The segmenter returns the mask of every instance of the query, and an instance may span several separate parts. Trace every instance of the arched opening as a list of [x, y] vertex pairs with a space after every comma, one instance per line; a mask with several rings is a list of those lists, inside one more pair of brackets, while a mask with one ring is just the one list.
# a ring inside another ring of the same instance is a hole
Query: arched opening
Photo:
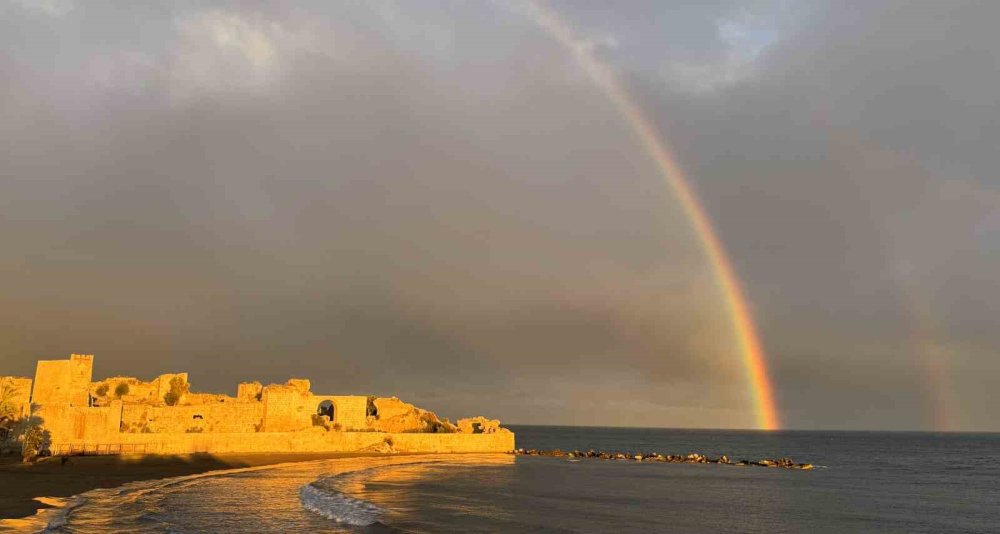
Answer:
[[317, 410], [317, 416], [324, 416], [328, 417], [329, 421], [333, 422], [335, 418], [335, 411], [334, 404], [329, 400], [324, 400], [318, 405]]

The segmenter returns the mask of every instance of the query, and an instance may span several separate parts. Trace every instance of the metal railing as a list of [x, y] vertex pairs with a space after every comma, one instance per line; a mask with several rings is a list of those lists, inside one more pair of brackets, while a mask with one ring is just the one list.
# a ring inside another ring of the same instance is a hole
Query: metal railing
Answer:
[[55, 456], [65, 455], [69, 456], [90, 455], [111, 455], [134, 454], [145, 454], [157, 452], [161, 448], [161, 444], [153, 443], [70, 443], [68, 444], [54, 444], [49, 447], [51, 454]]

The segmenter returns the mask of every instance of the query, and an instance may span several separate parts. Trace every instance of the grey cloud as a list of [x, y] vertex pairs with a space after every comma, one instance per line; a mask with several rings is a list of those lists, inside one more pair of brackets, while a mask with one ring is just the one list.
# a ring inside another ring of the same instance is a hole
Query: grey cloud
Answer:
[[[289, 374], [309, 376], [317, 388], [396, 394], [454, 416], [480, 412], [516, 422], [744, 427], [752, 424], [748, 393], [723, 303], [687, 222], [626, 124], [562, 49], [518, 11], [506, 5], [382, 3], [333, 6], [319, 2], [285, 9], [266, 4], [82, 5], [53, 18], [9, 3], [0, 18], [0, 162], [0, 291], [4, 372], [31, 373], [35, 359], [82, 351], [97, 353], [98, 373], [152, 374], [184, 368], [201, 390], [229, 390], [240, 379], [284, 380]], [[633, 4], [614, 10], [576, 2], [551, 4], [595, 43], [675, 147], [722, 235], [754, 305], [788, 425], [811, 428], [913, 428], [934, 425], [916, 338], [945, 347], [964, 428], [995, 429], [990, 400], [975, 392], [1000, 345], [996, 332], [997, 272], [996, 105], [996, 40], [986, 32], [989, 5], [958, 3], [937, 8], [889, 3], [844, 7], [783, 3]], [[664, 69], [670, 64], [725, 66], [736, 45], [754, 49], [739, 58], [741, 76], [699, 92]], [[739, 39], [718, 30], [727, 21], [743, 24]]]

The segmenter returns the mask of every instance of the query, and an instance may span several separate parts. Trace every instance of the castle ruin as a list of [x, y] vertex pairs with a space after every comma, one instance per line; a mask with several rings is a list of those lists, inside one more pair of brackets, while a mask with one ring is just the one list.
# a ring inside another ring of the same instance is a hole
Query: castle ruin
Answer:
[[292, 379], [284, 384], [239, 383], [235, 396], [191, 392], [187, 373], [165, 374], [146, 382], [133, 377], [119, 376], [93, 381], [93, 355], [72, 354], [68, 360], [38, 361], [34, 378], [0, 377], [0, 391], [3, 395], [5, 432], [0, 438], [15, 438], [14, 421], [23, 429], [33, 424], [45, 430], [45, 450], [52, 454], [145, 454], [323, 452], [397, 452], [422, 453], [473, 452], [504, 452], [514, 450], [514, 434], [495, 421], [480, 417], [458, 420], [456, 424], [396, 398], [355, 395], [321, 395], [313, 393], [308, 379]]

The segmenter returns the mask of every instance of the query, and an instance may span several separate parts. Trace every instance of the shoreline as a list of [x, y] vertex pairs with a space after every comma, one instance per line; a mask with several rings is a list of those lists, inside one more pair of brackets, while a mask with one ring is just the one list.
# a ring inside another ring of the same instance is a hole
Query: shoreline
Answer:
[[104, 456], [72, 456], [64, 463], [61, 457], [50, 457], [33, 464], [23, 464], [18, 457], [0, 457], [0, 521], [29, 519], [44, 510], [59, 507], [57, 501], [95, 489], [116, 487], [132, 482], [198, 474], [221, 470], [270, 466], [282, 464], [341, 458], [388, 456], [401, 456], [397, 454], [343, 452], [339, 453], [256, 453], [234, 454], [194, 454], [161, 456], [139, 455]]

